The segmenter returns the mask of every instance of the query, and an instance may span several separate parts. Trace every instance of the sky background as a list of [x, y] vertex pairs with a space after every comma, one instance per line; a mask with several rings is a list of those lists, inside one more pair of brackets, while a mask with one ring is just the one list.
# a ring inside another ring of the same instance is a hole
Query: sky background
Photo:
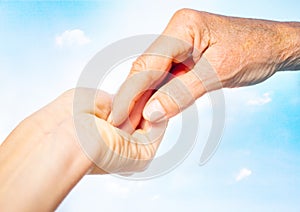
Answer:
[[[198, 166], [202, 144], [209, 129], [212, 115], [208, 97], [204, 96], [198, 102], [200, 125], [198, 143], [187, 159], [173, 171], [161, 177], [146, 181], [130, 181], [111, 176], [85, 176], [59, 207], [58, 211], [200, 211], [300, 211], [300, 109], [300, 71], [278, 73], [270, 79], [258, 85], [240, 89], [224, 89], [226, 101], [226, 125], [220, 146], [211, 160], [205, 166]], [[0, 97], [1, 101], [0, 120], [0, 138], [2, 142], [12, 129], [23, 119], [52, 100], [67, 89], [75, 87], [79, 76], [85, 65], [96, 53], [111, 43], [130, 36], [148, 33], [160, 33], [176, 10], [186, 7], [220, 14], [245, 17], [262, 18], [284, 21], [289, 20], [300, 21], [300, 2], [295, 0], [259, 0], [247, 1], [233, 0], [161, 1], [157, 0], [147, 1], [0, 1]], [[171, 147], [172, 140], [176, 140], [177, 129], [181, 127], [180, 118], [176, 117], [171, 122], [159, 154]], [[116, 72], [125, 77], [129, 70], [131, 60], [116, 67]], [[117, 88], [106, 88], [110, 91]]]

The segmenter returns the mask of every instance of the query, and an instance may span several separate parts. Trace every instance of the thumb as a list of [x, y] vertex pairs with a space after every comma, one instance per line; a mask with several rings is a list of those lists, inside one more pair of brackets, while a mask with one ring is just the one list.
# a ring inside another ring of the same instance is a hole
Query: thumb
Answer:
[[164, 80], [172, 66], [172, 62], [179, 62], [183, 61], [188, 57], [192, 50], [192, 44], [178, 38], [164, 35], [160, 35], [155, 41], [133, 64], [128, 77], [124, 83], [121, 86], [114, 98], [112, 106], [112, 118], [114, 126], [118, 126], [126, 120], [138, 101], [143, 95], [145, 91], [155, 89], [156, 86]]
[[186, 73], [179, 76], [175, 76], [174, 78], [164, 85], [150, 98], [145, 107], [143, 111], [143, 118], [151, 122], [158, 122], [165, 119], [168, 119], [176, 115], [189, 106], [198, 98], [210, 91], [222, 88], [222, 84], [219, 79], [217, 74], [207, 60], [203, 56], [195, 66], [191, 70]]

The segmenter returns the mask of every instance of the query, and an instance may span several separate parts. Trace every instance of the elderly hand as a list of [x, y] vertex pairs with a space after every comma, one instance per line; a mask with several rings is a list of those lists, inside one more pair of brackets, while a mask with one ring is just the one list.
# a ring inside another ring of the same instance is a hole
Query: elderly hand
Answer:
[[[143, 112], [143, 117], [151, 122], [155, 122], [172, 117], [191, 104], [198, 98], [207, 92], [225, 87], [230, 88], [251, 85], [261, 82], [273, 75], [276, 71], [287, 70], [295, 70], [300, 68], [300, 28], [299, 23], [279, 22], [222, 16], [188, 9], [183, 9], [175, 13], [162, 35], [134, 62], [127, 80], [123, 84], [114, 99], [112, 112], [114, 125], [118, 126], [125, 121], [141, 98], [144, 99], [143, 93], [149, 89], [159, 89], [148, 101]], [[168, 73], [175, 74], [176, 77], [171, 80]]]

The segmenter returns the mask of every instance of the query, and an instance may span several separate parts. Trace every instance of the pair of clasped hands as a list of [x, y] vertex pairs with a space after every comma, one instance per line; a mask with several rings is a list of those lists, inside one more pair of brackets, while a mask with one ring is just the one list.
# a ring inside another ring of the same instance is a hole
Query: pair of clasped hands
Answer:
[[[270, 77], [277, 71], [288, 68], [289, 63], [283, 56], [283, 50], [291, 47], [286, 26], [274, 22], [224, 17], [192, 10], [184, 9], [176, 13], [162, 34], [133, 64], [128, 77], [112, 100], [105, 97], [106, 93], [100, 92], [100, 97], [96, 102], [99, 108], [103, 111], [96, 122], [100, 123], [98, 128], [105, 142], [123, 160], [112, 160], [113, 156], [101, 155], [99, 166], [112, 173], [133, 172], [144, 170], [154, 157], [167, 125], [167, 120], [183, 110], [207, 92], [226, 87], [237, 87], [259, 83]], [[118, 163], [113, 163], [113, 168], [108, 164], [110, 160]], [[130, 134], [123, 133], [115, 128], [119, 129]], [[290, 49], [290, 54], [295, 50]], [[291, 35], [290, 39], [295, 39]]]
[[[66, 92], [51, 103], [22, 121], [0, 147], [0, 207], [8, 209], [12, 208], [33, 210], [44, 209], [54, 209], [82, 177], [87, 173], [94, 174], [114, 173], [129, 174], [145, 170], [154, 157], [164, 133], [168, 119], [179, 113], [207, 92], [225, 87], [230, 88], [251, 85], [261, 82], [273, 75], [277, 71], [300, 69], [300, 53], [299, 22], [281, 22], [229, 17], [187, 9], [183, 9], [176, 12], [163, 32], [147, 50], [133, 64], [129, 75], [116, 94], [112, 96], [102, 91], [84, 88], [77, 88]], [[17, 201], [18, 205], [10, 204], [5, 201], [12, 202]]]

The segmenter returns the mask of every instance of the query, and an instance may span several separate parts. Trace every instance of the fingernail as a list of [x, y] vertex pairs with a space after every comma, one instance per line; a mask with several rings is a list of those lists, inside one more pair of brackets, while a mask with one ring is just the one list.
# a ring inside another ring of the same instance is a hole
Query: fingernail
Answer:
[[144, 108], [143, 115], [145, 119], [151, 122], [157, 122], [161, 121], [166, 118], [166, 112], [165, 110], [159, 101], [159, 100], [156, 99], [152, 101]]

